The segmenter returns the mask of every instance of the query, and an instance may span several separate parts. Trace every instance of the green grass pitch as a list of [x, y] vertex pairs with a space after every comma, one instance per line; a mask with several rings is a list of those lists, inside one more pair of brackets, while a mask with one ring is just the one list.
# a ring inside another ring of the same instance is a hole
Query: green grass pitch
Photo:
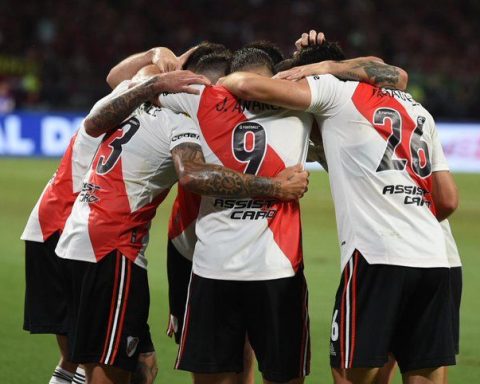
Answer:
[[[23, 318], [24, 272], [23, 243], [18, 239], [30, 212], [47, 180], [51, 177], [57, 165], [58, 160], [22, 159], [1, 159], [0, 164], [0, 242], [1, 246], [0, 269], [0, 383], [47, 383], [59, 357], [54, 337], [49, 335], [30, 335], [22, 330]], [[339, 256], [333, 208], [326, 173], [314, 173], [311, 178], [310, 191], [302, 201], [304, 242], [306, 271], [309, 283], [312, 344], [312, 371], [307, 383], [331, 383], [328, 365], [328, 345], [332, 304], [339, 277]], [[461, 353], [458, 359], [458, 365], [450, 370], [450, 383], [459, 384], [480, 383], [480, 280], [477, 275], [480, 270], [480, 205], [478, 192], [480, 188], [480, 175], [455, 174], [460, 189], [461, 205], [450, 221], [464, 262], [464, 292], [462, 306], [461, 333]], [[149, 272], [151, 291], [150, 324], [157, 350], [159, 366], [159, 374], [156, 382], [173, 384], [191, 382], [188, 374], [172, 370], [177, 347], [165, 334], [168, 316], [165, 254], [166, 246], [166, 226], [173, 196], [173, 192], [160, 208], [152, 228], [151, 241], [147, 254], [150, 261]], [[397, 374], [395, 383], [401, 383]]]

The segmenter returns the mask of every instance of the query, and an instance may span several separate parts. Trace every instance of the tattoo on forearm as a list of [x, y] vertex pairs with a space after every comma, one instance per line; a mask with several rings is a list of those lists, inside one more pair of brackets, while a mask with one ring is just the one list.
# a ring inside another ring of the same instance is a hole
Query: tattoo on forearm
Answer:
[[360, 75], [354, 72], [350, 71], [343, 71], [345, 72], [336, 73], [335, 76], [340, 79], [342, 80], [359, 81], [362, 79]]
[[153, 94], [151, 85], [157, 80], [153, 78], [130, 89], [108, 101], [98, 106], [92, 111], [88, 117], [91, 126], [95, 131], [103, 133], [109, 131], [117, 126], [126, 118], [141, 104], [151, 98]]
[[251, 175], [239, 173], [224, 167], [218, 165], [206, 164], [200, 146], [195, 144], [186, 143], [178, 146], [172, 150], [172, 155], [174, 159], [179, 178], [185, 178], [187, 188], [196, 193], [204, 195], [216, 196], [239, 197], [268, 196], [273, 197], [278, 195], [280, 191], [280, 183], [268, 178], [258, 177]]
[[382, 84], [387, 85], [396, 85], [399, 80], [399, 72], [397, 68], [393, 66], [373, 61], [366, 61], [355, 66], [351, 69], [363, 69], [373, 84], [378, 85]]

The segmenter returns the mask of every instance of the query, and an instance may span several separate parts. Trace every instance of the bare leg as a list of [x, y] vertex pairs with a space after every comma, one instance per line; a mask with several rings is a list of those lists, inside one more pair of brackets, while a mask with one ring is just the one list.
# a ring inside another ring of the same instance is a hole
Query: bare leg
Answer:
[[396, 361], [393, 355], [389, 354], [388, 362], [379, 370], [375, 383], [376, 384], [390, 384], [392, 381], [395, 373]]
[[236, 382], [239, 384], [254, 384], [255, 380], [254, 379], [254, 361], [255, 357], [254, 352], [247, 338], [245, 342], [244, 351], [244, 355], [243, 372], [238, 374], [237, 377], [238, 381]]
[[63, 369], [74, 374], [77, 368], [78, 364], [70, 362], [69, 359], [68, 341], [67, 336], [63, 335], [56, 335], [58, 345], [60, 350], [61, 356], [60, 361], [58, 365]]
[[334, 384], [375, 384], [375, 380], [378, 374], [379, 368], [352, 368], [346, 369], [332, 368], [332, 373], [334, 380]]
[[155, 352], [150, 352], [146, 353], [142, 353], [139, 355], [137, 368], [132, 377], [131, 384], [152, 384], [157, 376], [158, 370]]
[[88, 384], [129, 384], [131, 377], [131, 373], [125, 370], [111, 366], [106, 365], [94, 364], [85, 364], [86, 374]]
[[346, 378], [346, 374], [345, 369], [341, 369], [333, 368], [331, 370], [334, 381], [334, 384], [349, 384], [349, 382]]
[[211, 374], [207, 374], [193, 373], [193, 383], [196, 384], [237, 384], [238, 376], [236, 373], [231, 373]]
[[446, 377], [446, 371], [445, 367], [437, 367], [439, 368], [424, 369], [413, 371], [407, 372], [403, 374], [403, 384], [444, 384]]

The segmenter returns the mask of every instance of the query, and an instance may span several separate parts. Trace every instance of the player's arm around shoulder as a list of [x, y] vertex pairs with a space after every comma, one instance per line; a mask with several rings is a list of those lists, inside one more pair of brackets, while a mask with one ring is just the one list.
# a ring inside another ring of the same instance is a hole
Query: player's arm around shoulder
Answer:
[[123, 121], [141, 104], [147, 101], [154, 100], [157, 95], [162, 92], [183, 92], [197, 94], [199, 93], [198, 89], [192, 88], [190, 84], [201, 84], [206, 85], [211, 82], [203, 76], [197, 75], [189, 71], [175, 71], [172, 72], [140, 78], [141, 82], [137, 84], [131, 83], [132, 86], [128, 89], [119, 93], [112, 92], [111, 97], [107, 97], [101, 102], [96, 104], [84, 121], [84, 126], [87, 134], [94, 137], [97, 137], [115, 128]]
[[185, 142], [174, 147], [171, 152], [178, 178], [179, 185], [192, 192], [203, 195], [212, 196], [235, 197], [241, 198], [246, 197], [257, 197], [261, 196], [277, 198], [281, 200], [295, 200], [301, 198], [308, 189], [308, 172], [303, 170], [302, 166], [298, 165], [286, 169], [273, 178], [258, 177], [237, 172], [219, 165], [206, 164], [200, 145], [190, 142]]
[[346, 80], [364, 82], [379, 87], [396, 88], [394, 89], [405, 90], [408, 83], [408, 75], [406, 71], [401, 68], [387, 64], [377, 57], [370, 56], [346, 60], [338, 61], [327, 60], [321, 62], [297, 67], [278, 73], [275, 77], [281, 79], [295, 81], [313, 75], [319, 75], [330, 74], [342, 80]]
[[221, 79], [219, 85], [223, 86], [238, 97], [245, 100], [253, 100], [275, 105], [290, 109], [299, 110], [305, 110], [309, 107], [311, 98], [310, 89], [306, 81], [293, 82], [265, 77], [253, 73], [241, 72], [236, 72]]

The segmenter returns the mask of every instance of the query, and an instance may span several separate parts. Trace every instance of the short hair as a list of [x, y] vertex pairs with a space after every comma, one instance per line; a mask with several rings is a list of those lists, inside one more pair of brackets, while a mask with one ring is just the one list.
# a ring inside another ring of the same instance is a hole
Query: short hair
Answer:
[[280, 62], [275, 65], [275, 71], [278, 72], [279, 72], [291, 69], [293, 66], [294, 60], [293, 58], [289, 58]]
[[310, 46], [302, 48], [299, 52], [293, 59], [293, 66], [297, 66], [315, 63], [327, 60], [336, 60], [334, 61], [343, 60], [346, 58], [344, 53], [340, 45], [336, 42], [329, 42], [325, 41], [324, 43], [320, 45]]
[[184, 64], [182, 69], [187, 69], [195, 72], [197, 65], [201, 58], [207, 55], [214, 53], [220, 53], [226, 51], [228, 51], [226, 47], [222, 44], [209, 42], [208, 41], [204, 41], [198, 45], [196, 49], [192, 52]]
[[265, 67], [273, 73], [275, 73], [274, 66], [272, 61], [268, 54], [261, 50], [257, 48], [243, 48], [236, 51], [233, 56], [231, 64], [231, 72], [245, 70], [256, 67]]
[[265, 52], [270, 58], [273, 62], [274, 66], [285, 59], [284, 53], [282, 51], [276, 44], [267, 40], [258, 40], [245, 45], [244, 48], [256, 48], [261, 50]]
[[216, 82], [219, 78], [227, 75], [230, 71], [230, 65], [232, 56], [230, 51], [226, 50], [226, 51], [218, 53], [212, 53], [208, 55], [202, 57], [197, 63], [195, 72], [198, 74], [202, 74], [209, 78], [212, 82]]

